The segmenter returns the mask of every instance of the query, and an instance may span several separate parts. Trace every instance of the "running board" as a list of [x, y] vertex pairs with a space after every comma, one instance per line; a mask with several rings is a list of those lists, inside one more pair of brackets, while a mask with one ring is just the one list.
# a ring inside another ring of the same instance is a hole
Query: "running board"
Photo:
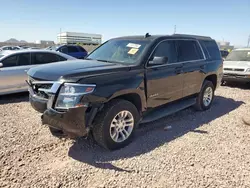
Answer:
[[150, 112], [146, 115], [145, 115], [140, 123], [146, 123], [154, 121], [164, 117], [172, 114], [189, 107], [194, 105], [196, 102], [196, 97], [194, 98], [187, 99], [180, 101], [176, 102], [172, 104], [165, 105], [156, 109], [151, 112]]

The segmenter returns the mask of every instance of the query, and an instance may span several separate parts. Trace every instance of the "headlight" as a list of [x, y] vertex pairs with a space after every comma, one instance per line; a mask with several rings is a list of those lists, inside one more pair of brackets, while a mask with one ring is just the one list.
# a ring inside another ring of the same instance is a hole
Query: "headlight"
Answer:
[[246, 72], [250, 72], [250, 68], [249, 67], [246, 71]]
[[56, 102], [55, 107], [57, 109], [67, 109], [71, 108], [80, 107], [84, 105], [85, 104], [81, 103], [81, 98], [85, 95], [93, 92], [95, 88], [95, 85], [81, 84], [65, 83], [61, 88]]

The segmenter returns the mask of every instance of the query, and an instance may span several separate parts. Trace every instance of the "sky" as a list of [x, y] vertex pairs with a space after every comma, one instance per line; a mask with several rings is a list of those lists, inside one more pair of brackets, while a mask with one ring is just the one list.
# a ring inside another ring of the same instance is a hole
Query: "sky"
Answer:
[[12, 38], [33, 42], [36, 40], [52, 40], [57, 42], [57, 35], [60, 31], [93, 33], [102, 34], [104, 41], [114, 37], [128, 35], [143, 35], [148, 32], [152, 35], [155, 34], [173, 34], [175, 24], [176, 26], [176, 33], [195, 34], [209, 36], [220, 41], [228, 41], [237, 46], [246, 46], [248, 38], [250, 34], [250, 0], [209, 0], [205, 1], [199, 0], [125, 0], [121, 1], [115, 0], [95, 0], [91, 1], [77, 0], [44, 0], [40, 1], [34, 0], [1, 0], [1, 8], [0, 15], [1, 19], [0, 36], [0, 41], [4, 41]]

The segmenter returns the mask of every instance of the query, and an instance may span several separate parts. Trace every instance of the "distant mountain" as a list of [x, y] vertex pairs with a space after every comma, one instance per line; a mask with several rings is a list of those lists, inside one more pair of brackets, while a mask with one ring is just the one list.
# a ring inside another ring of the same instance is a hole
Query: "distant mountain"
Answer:
[[19, 41], [13, 38], [10, 39], [4, 42], [9, 43], [19, 43]]
[[10, 39], [4, 42], [9, 43], [29, 43], [27, 41], [23, 40], [18, 41], [17, 39], [13, 38]]

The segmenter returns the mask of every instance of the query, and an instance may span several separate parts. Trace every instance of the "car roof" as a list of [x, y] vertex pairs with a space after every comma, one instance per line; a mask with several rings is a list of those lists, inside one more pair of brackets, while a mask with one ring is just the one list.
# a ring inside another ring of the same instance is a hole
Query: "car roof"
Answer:
[[56, 51], [51, 50], [35, 49], [24, 49], [22, 50], [9, 50], [1, 51], [0, 54], [1, 55], [7, 56], [15, 54], [25, 53], [29, 52], [27, 53], [35, 52], [50, 53], [56, 54], [61, 56], [67, 59], [77, 59], [73, 57], [63, 53]]
[[151, 41], [159, 39], [172, 39], [170, 38], [177, 39], [192, 39], [209, 40], [214, 40], [210, 37], [206, 36], [193, 35], [185, 34], [181, 34], [165, 35], [149, 35], [148, 33], [145, 35], [140, 35], [128, 36], [118, 37], [113, 39], [126, 39], [143, 40], [147, 40]]

